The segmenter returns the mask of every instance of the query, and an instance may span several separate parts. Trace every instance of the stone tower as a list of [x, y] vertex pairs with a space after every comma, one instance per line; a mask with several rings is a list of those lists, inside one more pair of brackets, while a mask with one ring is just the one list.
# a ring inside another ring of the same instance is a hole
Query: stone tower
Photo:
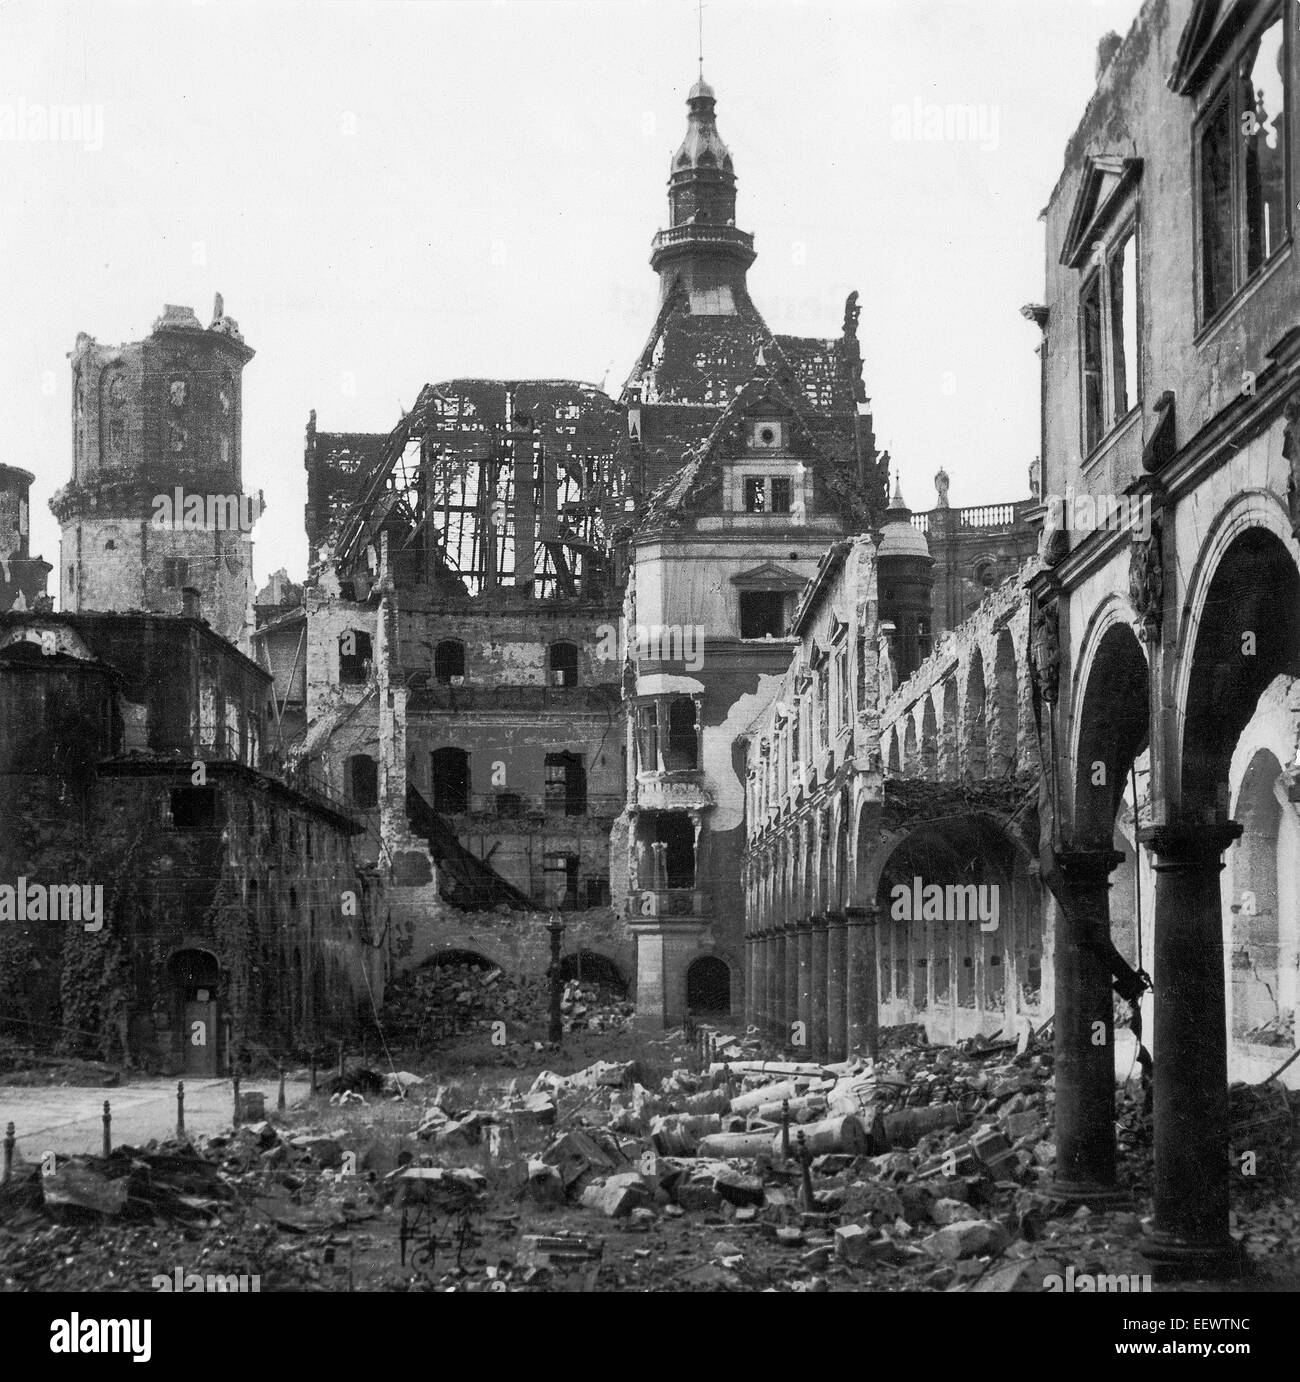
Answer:
[[73, 371], [73, 478], [51, 501], [51, 508], [61, 525], [60, 607], [67, 612], [140, 610], [165, 614], [197, 613], [225, 637], [241, 644], [253, 591], [251, 529], [261, 511], [261, 495], [244, 495], [241, 476], [242, 370], [253, 354], [217, 296], [212, 323], [205, 330], [191, 308], [167, 305], [145, 341], [104, 347], [82, 332], [70, 357]]
[[693, 311], [728, 312], [734, 310], [734, 299], [744, 293], [746, 271], [755, 258], [752, 235], [735, 227], [736, 179], [731, 156], [716, 127], [714, 90], [701, 78], [688, 93], [688, 130], [671, 163], [669, 185], [670, 226], [655, 236], [650, 263], [661, 279], [661, 302], [679, 285], [690, 295]]
[[900, 485], [896, 482], [894, 495], [884, 515], [877, 555], [879, 578], [879, 611], [882, 624], [893, 626], [889, 641], [898, 681], [907, 678], [931, 652], [933, 644], [932, 619], [934, 563], [925, 534], [911, 522], [911, 512], [903, 498]]

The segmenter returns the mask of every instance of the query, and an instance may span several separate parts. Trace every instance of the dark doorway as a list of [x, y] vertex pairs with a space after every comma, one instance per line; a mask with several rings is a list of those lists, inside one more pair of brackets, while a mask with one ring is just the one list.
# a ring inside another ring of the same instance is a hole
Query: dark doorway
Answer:
[[204, 950], [188, 949], [174, 953], [167, 962], [173, 995], [182, 1017], [183, 1069], [186, 1074], [216, 1076], [219, 1068], [219, 1031], [218, 996], [219, 966], [215, 956]]
[[611, 960], [594, 952], [583, 950], [563, 957], [560, 964], [560, 976], [563, 981], [576, 980], [624, 997], [628, 990], [628, 983], [617, 965]]
[[730, 1013], [730, 972], [726, 964], [715, 957], [707, 956], [696, 959], [687, 970], [687, 1006], [690, 1013], [702, 1015], [726, 1015]]

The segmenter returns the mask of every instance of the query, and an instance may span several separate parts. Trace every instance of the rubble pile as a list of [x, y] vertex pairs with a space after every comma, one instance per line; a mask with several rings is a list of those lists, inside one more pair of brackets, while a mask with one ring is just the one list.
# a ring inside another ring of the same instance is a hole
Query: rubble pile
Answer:
[[[388, 990], [380, 1021], [385, 1037], [394, 1046], [412, 1047], [476, 1030], [490, 1030], [495, 1022], [504, 1021], [520, 1035], [524, 1029], [545, 1028], [549, 1015], [549, 981], [545, 978], [509, 977], [499, 968], [483, 969], [470, 964], [440, 964], [411, 971]], [[568, 980], [563, 990], [561, 1008], [564, 1032], [620, 1032], [628, 1026], [635, 1008], [616, 994], [593, 983]]]
[[[69, 1273], [69, 1284], [117, 1279], [127, 1288], [199, 1256], [228, 1270], [262, 1271], [270, 1289], [580, 1290], [585, 1289], [1044, 1291], [1053, 1277], [1153, 1275], [1142, 1254], [1152, 1145], [1146, 1088], [1117, 1074], [1117, 1118], [1123, 1183], [1133, 1202], [1113, 1213], [1053, 1198], [1053, 1055], [1030, 1037], [933, 1047], [895, 1035], [878, 1060], [832, 1064], [763, 1059], [753, 1042], [706, 1028], [690, 1044], [680, 1032], [575, 1069], [453, 1081], [405, 1070], [346, 1072], [332, 1095], [284, 1119], [260, 1119], [211, 1137], [116, 1150], [110, 1158], [59, 1157], [51, 1175], [22, 1162], [0, 1193], [0, 1288], [41, 1289]], [[1259, 1271], [1296, 1283], [1298, 1241], [1296, 1126], [1300, 1096], [1272, 1082], [1231, 1090], [1234, 1234]], [[479, 975], [461, 975], [455, 992], [478, 994]], [[1244, 1174], [1245, 1153], [1254, 1153], [1259, 1174]]]

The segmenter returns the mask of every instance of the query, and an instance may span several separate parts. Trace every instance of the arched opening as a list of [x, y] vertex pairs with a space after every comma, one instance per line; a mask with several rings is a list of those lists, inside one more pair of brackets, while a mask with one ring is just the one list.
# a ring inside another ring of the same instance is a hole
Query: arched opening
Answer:
[[932, 695], [927, 694], [924, 701], [920, 743], [920, 766], [921, 776], [928, 781], [935, 781], [938, 777], [938, 755], [937, 724]]
[[1008, 996], [1008, 971], [1027, 972], [1041, 961], [1024, 952], [1032, 938], [1027, 927], [1017, 926], [1017, 919], [1032, 907], [1028, 851], [996, 819], [975, 815], [922, 824], [894, 844], [882, 866], [875, 898], [879, 911], [881, 1026], [923, 1020], [932, 1039], [949, 1041], [1004, 1027], [1009, 1009], [1019, 1007], [1019, 993]]
[[465, 675], [465, 646], [461, 641], [452, 639], [440, 641], [435, 648], [434, 659], [434, 678], [437, 683], [443, 685], [458, 685], [463, 682]]
[[1280, 925], [1278, 875], [1278, 853], [1281, 806], [1274, 789], [1282, 767], [1273, 753], [1263, 748], [1253, 756], [1240, 786], [1233, 818], [1243, 826], [1243, 834], [1229, 855], [1230, 891], [1226, 920], [1229, 977], [1229, 1031], [1234, 1040], [1273, 1045], [1290, 1045], [1282, 1026], [1283, 1006], [1280, 985]]
[[466, 751], [452, 747], [444, 747], [432, 752], [431, 759], [432, 806], [434, 810], [448, 814], [463, 813], [469, 809], [470, 786], [469, 756]]
[[956, 781], [960, 776], [960, 769], [958, 749], [958, 695], [955, 677], [948, 677], [943, 684], [942, 720], [939, 730], [939, 754], [938, 775], [940, 780], [947, 782]]
[[367, 754], [357, 754], [348, 758], [348, 794], [350, 803], [356, 810], [372, 810], [378, 805], [378, 764], [374, 758]]
[[904, 727], [902, 761], [901, 765], [904, 776], [916, 775], [918, 770], [918, 757], [916, 727], [914, 716], [909, 709], [905, 716]]
[[477, 952], [465, 949], [448, 948], [438, 952], [423, 963], [420, 967], [434, 969], [445, 967], [453, 968], [464, 967], [479, 971], [489, 971], [497, 967], [491, 960]]
[[1137, 758], [1148, 746], [1148, 666], [1136, 636], [1128, 624], [1113, 624], [1103, 635], [1094, 654], [1078, 715], [1080, 725], [1075, 773], [1075, 834], [1081, 848], [1111, 849], [1118, 815]]
[[182, 1066], [185, 1073], [197, 1075], [216, 1075], [219, 1069], [220, 1017], [220, 967], [216, 956], [207, 950], [192, 948], [175, 951], [166, 962], [173, 1009], [178, 1017], [183, 1044]]
[[968, 672], [962, 730], [964, 745], [964, 772], [977, 781], [987, 776], [986, 729], [986, 693], [982, 652], [976, 647], [972, 656]]
[[1206, 820], [1226, 818], [1229, 769], [1234, 748], [1266, 687], [1279, 675], [1300, 676], [1300, 574], [1276, 535], [1255, 527], [1236, 538], [1223, 556], [1207, 592], [1188, 683], [1182, 751], [1182, 802], [1184, 814]]
[[625, 998], [628, 991], [628, 981], [613, 960], [589, 950], [581, 950], [562, 957], [560, 964], [560, 978], [566, 982], [575, 980], [584, 985], [593, 986], [602, 992], [619, 999]]
[[998, 635], [994, 662], [993, 691], [988, 700], [988, 725], [989, 777], [999, 778], [1015, 772], [1016, 767], [1018, 710], [1017, 682], [1014, 652], [1010, 631], [1004, 628]]
[[886, 731], [887, 747], [887, 776], [896, 779], [901, 778], [901, 767], [898, 734], [893, 731]]
[[693, 961], [688, 968], [686, 977], [688, 1010], [695, 1016], [725, 1016], [731, 1012], [730, 985], [730, 971], [725, 962], [713, 956], [702, 956]]

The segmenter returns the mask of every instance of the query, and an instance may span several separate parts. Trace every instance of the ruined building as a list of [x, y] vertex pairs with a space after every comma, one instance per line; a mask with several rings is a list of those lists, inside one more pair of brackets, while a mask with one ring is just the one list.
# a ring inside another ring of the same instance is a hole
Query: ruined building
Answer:
[[1033, 311], [1044, 332], [1046, 567], [1034, 580], [1034, 655], [1055, 751], [1044, 780], [1052, 849], [1044, 855], [1055, 949], [1059, 1177], [1079, 1196], [1115, 1196], [1112, 1052], [1090, 1038], [1111, 1023], [1112, 984], [1128, 965], [1146, 965], [1154, 981], [1155, 1137], [1155, 1226], [1147, 1257], [1202, 1272], [1231, 1263], [1226, 1078], [1264, 1079], [1294, 1050], [1300, 876], [1296, 714], [1300, 699], [1300, 298], [1295, 259], [1298, 46], [1286, 11], [1274, 4], [1149, 0], [1123, 42], [1105, 54], [1096, 92], [1067, 146], [1064, 166], [1046, 210], [1046, 303]]
[[[146, 343], [107, 351], [82, 335], [74, 356], [74, 478], [52, 505], [64, 523], [63, 610], [54, 614], [43, 591], [48, 565], [27, 556], [27, 473], [6, 469], [19, 538], [5, 558], [6, 579], [18, 588], [0, 615], [0, 1009], [5, 1032], [41, 1047], [56, 1044], [159, 1070], [211, 1075], [234, 1068], [243, 1052], [290, 1052], [353, 1029], [363, 1008], [381, 1000], [387, 965], [379, 883], [354, 856], [355, 818], [303, 770], [289, 778], [272, 755], [273, 679], [221, 633], [241, 630], [249, 595], [250, 545], [237, 510], [206, 509], [207, 500], [239, 495], [239, 371], [251, 354], [221, 312], [206, 332], [188, 308], [169, 308]], [[155, 522], [159, 496], [173, 502], [166, 526]], [[188, 515], [176, 491], [205, 501]]]
[[244, 636], [252, 594], [252, 527], [261, 511], [260, 495], [243, 494], [241, 474], [242, 369], [254, 355], [218, 298], [212, 323], [205, 329], [189, 307], [167, 306], [145, 341], [104, 347], [82, 332], [71, 356], [73, 380], [73, 477], [50, 501], [61, 528], [60, 607], [64, 612], [122, 610], [178, 614], [185, 608], [186, 590], [194, 591], [204, 616], [220, 635], [238, 642]]
[[37, 601], [46, 599], [47, 581], [50, 565], [41, 558], [30, 555], [30, 487], [34, 477], [29, 471], [0, 464], [0, 612], [11, 610], [22, 611], [34, 609]]

